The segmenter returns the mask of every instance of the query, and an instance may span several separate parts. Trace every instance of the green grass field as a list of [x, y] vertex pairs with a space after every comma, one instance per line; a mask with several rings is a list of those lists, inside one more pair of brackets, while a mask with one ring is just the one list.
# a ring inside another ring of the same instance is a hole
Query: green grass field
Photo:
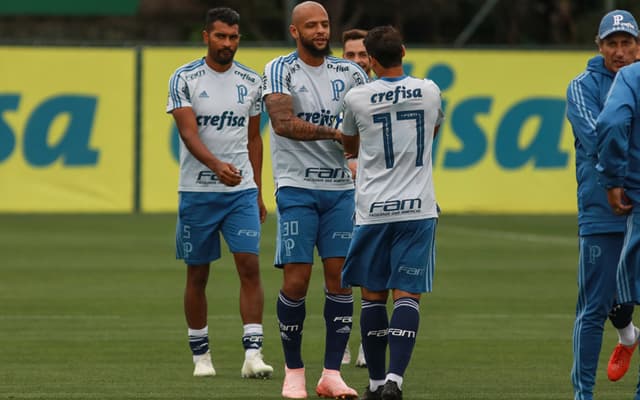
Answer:
[[[228, 253], [213, 265], [209, 286], [209, 326], [217, 377], [210, 379], [194, 379], [182, 308], [184, 266], [174, 259], [174, 215], [0, 215], [0, 399], [279, 399], [283, 373], [283, 361], [275, 314], [275, 304], [282, 274], [271, 266], [274, 244], [274, 215], [264, 225], [261, 260], [265, 295], [265, 359], [275, 367], [274, 380], [241, 380], [242, 347], [237, 295], [238, 281]], [[404, 384], [405, 399], [570, 399], [571, 336], [576, 294], [577, 237], [575, 216], [500, 216], [446, 215], [441, 218], [437, 239], [437, 266], [433, 293], [422, 297], [419, 339]], [[312, 399], [323, 361], [322, 276], [316, 271], [308, 298], [303, 353], [307, 369], [307, 388]], [[606, 360], [617, 338], [608, 323], [595, 392], [598, 399], [632, 399], [637, 379], [637, 355], [628, 375], [616, 384], [606, 381]], [[367, 383], [367, 372], [351, 365], [342, 367], [345, 380], [360, 391]], [[358, 338], [354, 333], [350, 344], [353, 354], [357, 350]]]

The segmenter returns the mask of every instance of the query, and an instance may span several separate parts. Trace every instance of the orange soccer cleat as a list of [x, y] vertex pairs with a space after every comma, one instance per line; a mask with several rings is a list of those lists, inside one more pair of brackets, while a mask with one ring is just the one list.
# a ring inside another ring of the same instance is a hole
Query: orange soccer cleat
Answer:
[[356, 390], [348, 386], [343, 380], [338, 370], [333, 370], [323, 369], [322, 375], [318, 382], [316, 389], [316, 392], [319, 397], [335, 399], [357, 399], [358, 395]]
[[285, 377], [282, 390], [282, 394], [283, 398], [290, 399], [306, 399], [307, 397], [306, 387], [305, 380], [305, 369], [303, 368], [290, 369], [285, 366]]
[[607, 371], [608, 379], [612, 381], [617, 381], [623, 377], [629, 368], [630, 363], [633, 353], [638, 345], [638, 340], [631, 346], [626, 346], [620, 343], [617, 344], [609, 360]]

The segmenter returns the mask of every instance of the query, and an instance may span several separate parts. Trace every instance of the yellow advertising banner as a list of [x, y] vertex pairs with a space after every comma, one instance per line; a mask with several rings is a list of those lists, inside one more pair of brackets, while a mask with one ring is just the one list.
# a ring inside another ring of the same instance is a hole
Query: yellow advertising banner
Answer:
[[587, 52], [512, 51], [437, 51], [408, 49], [407, 59], [411, 75], [433, 79], [441, 88], [446, 119], [434, 147], [434, 175], [437, 198], [444, 212], [537, 213], [576, 213], [575, 155], [573, 148], [573, 135], [566, 117], [566, 89], [571, 79], [584, 70], [588, 59], [595, 54]]
[[[445, 119], [434, 147], [434, 170], [437, 198], [444, 212], [534, 213], [576, 213], [575, 174], [572, 132], [565, 115], [565, 92], [570, 80], [581, 72], [593, 53], [586, 52], [508, 51], [468, 51], [409, 49], [405, 61], [405, 71], [413, 76], [431, 78], [441, 87]], [[205, 54], [204, 49], [145, 49], [143, 60], [143, 103], [142, 210], [154, 212], [175, 210], [177, 206], [177, 135], [171, 115], [164, 114], [169, 77], [176, 68]], [[236, 56], [237, 60], [261, 73], [265, 64], [274, 57], [288, 53], [290, 49], [258, 49], [241, 47]], [[263, 126], [265, 152], [263, 174], [263, 194], [268, 207], [273, 211], [274, 205], [268, 126]]]
[[131, 49], [41, 48], [1, 47], [0, 53], [0, 153], [0, 212], [131, 212], [133, 208], [133, 186], [135, 89], [135, 52]]

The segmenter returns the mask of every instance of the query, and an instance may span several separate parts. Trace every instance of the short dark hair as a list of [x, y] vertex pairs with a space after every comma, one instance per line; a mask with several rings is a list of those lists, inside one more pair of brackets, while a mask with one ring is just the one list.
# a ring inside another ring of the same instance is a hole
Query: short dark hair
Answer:
[[240, 16], [238, 12], [230, 8], [226, 7], [219, 7], [208, 10], [206, 16], [204, 29], [207, 31], [210, 31], [214, 22], [221, 21], [231, 26], [234, 25], [239, 25], [240, 20]]
[[387, 68], [397, 66], [402, 64], [402, 59], [403, 43], [402, 36], [399, 31], [392, 26], [388, 25], [376, 27], [370, 30], [364, 40], [365, 47], [369, 55], [377, 60], [382, 67]]
[[342, 44], [344, 45], [347, 41], [360, 39], [364, 39], [366, 36], [368, 32], [366, 30], [358, 29], [351, 29], [343, 32], [342, 39]]

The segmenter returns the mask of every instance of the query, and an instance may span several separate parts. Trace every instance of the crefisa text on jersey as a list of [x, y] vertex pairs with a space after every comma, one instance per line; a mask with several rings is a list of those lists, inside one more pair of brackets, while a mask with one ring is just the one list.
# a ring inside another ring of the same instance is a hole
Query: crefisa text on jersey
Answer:
[[239, 76], [244, 79], [252, 83], [256, 83], [258, 81], [257, 80], [256, 76], [253, 75], [246, 72], [236, 71], [238, 70], [234, 71], [234, 74]]
[[347, 72], [349, 71], [349, 67], [344, 65], [332, 64], [327, 64], [327, 68], [330, 69], [334, 69], [339, 72]]
[[342, 117], [339, 115], [332, 115], [330, 110], [324, 110], [324, 109], [319, 112], [299, 112], [296, 116], [301, 119], [314, 124], [323, 126], [327, 126], [336, 128], [340, 125], [342, 121]]
[[395, 89], [390, 91], [374, 93], [370, 99], [371, 104], [373, 104], [392, 101], [392, 104], [396, 104], [400, 99], [419, 98], [423, 97], [421, 89], [419, 88], [408, 89], [404, 86], [395, 86]]
[[210, 125], [218, 128], [216, 130], [222, 130], [224, 126], [235, 127], [244, 127], [246, 119], [244, 116], [240, 116], [234, 115], [233, 111], [225, 111], [220, 115], [197, 115], [196, 117], [197, 125], [199, 126]]

